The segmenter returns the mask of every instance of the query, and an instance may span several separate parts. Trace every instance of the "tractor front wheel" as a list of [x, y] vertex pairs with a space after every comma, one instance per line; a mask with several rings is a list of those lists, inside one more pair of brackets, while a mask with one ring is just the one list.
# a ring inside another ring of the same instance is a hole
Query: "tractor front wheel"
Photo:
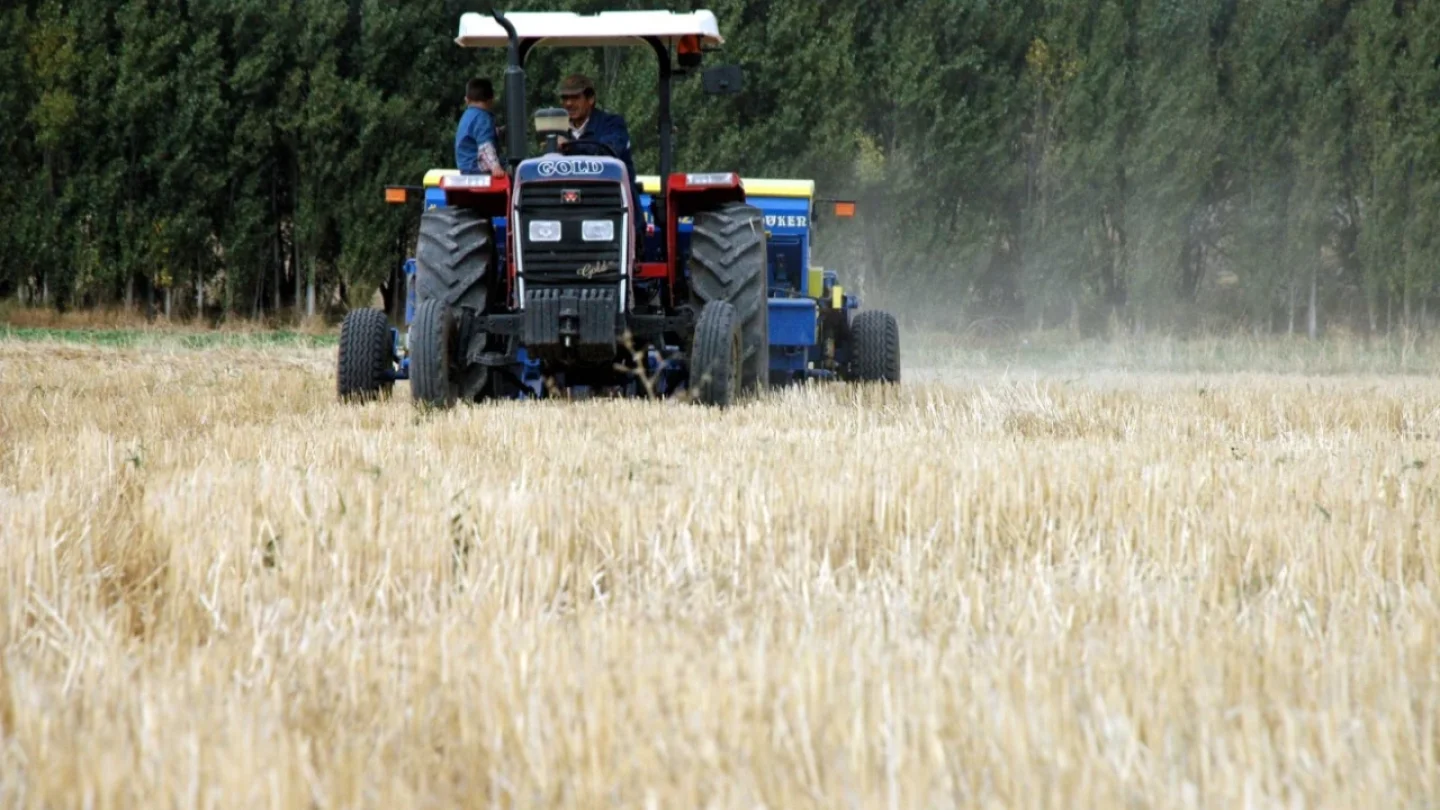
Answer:
[[390, 396], [393, 389], [393, 343], [388, 319], [385, 312], [372, 308], [350, 311], [342, 321], [338, 353], [337, 392], [340, 402], [365, 402]]
[[412, 397], [418, 404], [446, 409], [454, 405], [458, 397], [459, 387], [455, 381], [453, 355], [455, 332], [452, 311], [442, 298], [431, 298], [421, 302], [416, 309], [410, 332], [410, 374]]
[[850, 333], [850, 356], [851, 377], [857, 381], [899, 383], [901, 374], [898, 324], [893, 315], [882, 311], [871, 310], [858, 313], [852, 321]]
[[712, 301], [704, 306], [696, 323], [688, 384], [696, 401], [702, 404], [724, 407], [731, 405], [741, 389], [743, 358], [742, 334], [735, 307], [724, 301]]

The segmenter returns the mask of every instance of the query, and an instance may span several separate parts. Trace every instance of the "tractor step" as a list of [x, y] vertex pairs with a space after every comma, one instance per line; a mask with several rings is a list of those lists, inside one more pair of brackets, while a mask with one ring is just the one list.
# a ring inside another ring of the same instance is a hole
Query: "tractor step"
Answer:
[[517, 361], [517, 354], [509, 352], [483, 351], [474, 351], [466, 358], [469, 362], [492, 368], [506, 367]]
[[497, 352], [484, 352], [475, 357], [475, 362], [481, 365], [489, 367], [504, 367], [513, 362], [514, 357], [505, 353]]

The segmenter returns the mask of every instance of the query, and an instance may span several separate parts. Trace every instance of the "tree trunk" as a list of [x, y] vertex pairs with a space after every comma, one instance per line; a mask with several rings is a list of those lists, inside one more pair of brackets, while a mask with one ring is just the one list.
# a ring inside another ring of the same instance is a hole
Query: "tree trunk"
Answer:
[[[878, 227], [872, 217], [863, 227], [864, 250], [868, 261], [862, 264], [856, 280], [856, 291], [863, 302], [869, 295], [872, 278], [879, 279], [885, 276], [883, 247], [881, 243], [882, 238], [877, 232]], [[886, 210], [881, 207], [875, 206], [868, 210]], [[876, 199], [878, 194], [871, 198]]]
[[1289, 292], [1288, 313], [1287, 336], [1293, 337], [1295, 330], [1296, 311], [1297, 307], [1296, 297], [1296, 285], [1292, 274], [1291, 282], [1288, 286]]
[[1102, 237], [1107, 243], [1104, 274], [1102, 280], [1107, 307], [1105, 330], [1109, 331], [1111, 324], [1118, 323], [1129, 324], [1128, 275], [1128, 245], [1127, 204], [1129, 185], [1127, 169], [1122, 160], [1115, 173], [1115, 200], [1113, 206], [1105, 206], [1101, 214]]
[[281, 268], [281, 219], [278, 213], [278, 197], [273, 173], [271, 177], [272, 193], [272, 213], [275, 231], [272, 235], [273, 280], [271, 314], [276, 316], [280, 312], [282, 283]]
[[1317, 300], [1318, 296], [1318, 258], [1312, 265], [1312, 269], [1310, 281], [1309, 302], [1307, 318], [1307, 333], [1310, 340], [1316, 340], [1318, 329]]
[[265, 283], [264, 285], [265, 274], [263, 269], [256, 274], [256, 285], [252, 294], [251, 315], [252, 320], [259, 320], [262, 311]]
[[1412, 326], [1411, 287], [1410, 280], [1406, 278], [1403, 285], [1402, 294], [1402, 334], [1408, 333]]
[[316, 309], [316, 281], [313, 260], [308, 269], [306, 291], [306, 318], [314, 318]]
[[1023, 223], [1023, 201], [1013, 194], [1004, 204], [997, 233], [992, 241], [990, 257], [986, 269], [977, 280], [978, 294], [974, 303], [977, 310], [971, 314], [980, 317], [995, 316], [1007, 319], [1017, 319], [1023, 314], [1024, 304], [1020, 285], [1024, 264]]
[[1188, 228], [1182, 243], [1180, 259], [1179, 297], [1183, 304], [1194, 305], [1198, 298], [1198, 292], [1203, 271], [1203, 259], [1200, 242], [1192, 223]]
[[298, 257], [299, 253], [298, 242], [294, 235], [294, 229], [292, 226], [290, 240], [286, 251], [294, 283], [293, 309], [294, 317], [298, 321], [301, 310], [303, 295], [303, 277]]

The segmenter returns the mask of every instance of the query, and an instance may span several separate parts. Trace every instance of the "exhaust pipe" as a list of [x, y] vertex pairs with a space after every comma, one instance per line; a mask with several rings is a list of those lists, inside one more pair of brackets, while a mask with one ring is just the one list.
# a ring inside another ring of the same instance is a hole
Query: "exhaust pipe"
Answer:
[[527, 125], [525, 105], [526, 89], [525, 73], [520, 63], [518, 34], [513, 24], [500, 12], [492, 8], [490, 14], [506, 31], [509, 37], [508, 58], [504, 79], [508, 133], [508, 161], [512, 172], [519, 163], [527, 157], [526, 151], [527, 145], [526, 133]]

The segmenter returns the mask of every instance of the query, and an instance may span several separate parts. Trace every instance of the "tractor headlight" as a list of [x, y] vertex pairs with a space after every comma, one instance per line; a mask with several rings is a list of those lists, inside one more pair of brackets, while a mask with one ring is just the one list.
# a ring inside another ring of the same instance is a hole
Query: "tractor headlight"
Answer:
[[582, 237], [584, 241], [591, 242], [599, 241], [606, 242], [614, 240], [614, 222], [610, 220], [585, 220], [582, 226]]
[[529, 239], [533, 242], [559, 242], [561, 238], [561, 222], [551, 220], [531, 220], [529, 224]]

